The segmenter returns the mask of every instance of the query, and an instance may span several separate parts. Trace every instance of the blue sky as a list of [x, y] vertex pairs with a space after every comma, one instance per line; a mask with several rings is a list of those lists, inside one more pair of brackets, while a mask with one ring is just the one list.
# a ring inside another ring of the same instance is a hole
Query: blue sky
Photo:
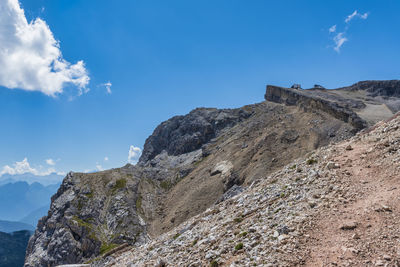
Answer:
[[[9, 65], [3, 66], [2, 58], [10, 55], [0, 53], [0, 122], [3, 126], [0, 135], [0, 168], [7, 165], [15, 169], [26, 158], [30, 168], [44, 172], [50, 168], [60, 172], [92, 170], [122, 166], [127, 163], [129, 146], [142, 147], [146, 138], [159, 123], [175, 115], [184, 114], [197, 107], [231, 108], [262, 101], [266, 84], [289, 86], [293, 83], [301, 83], [305, 89], [316, 83], [332, 88], [348, 85], [366, 79], [399, 79], [400, 2], [395, 0], [381, 1], [272, 1], [204, 0], [200, 1], [172, 0], [113, 1], [63, 0], [21, 0], [20, 5], [29, 23], [39, 17], [53, 35], [65, 60], [71, 64], [62, 67], [67, 75], [62, 77], [64, 83], [57, 83], [41, 73], [36, 80], [32, 78], [39, 71], [25, 68], [24, 62], [17, 68]], [[37, 48], [36, 43], [27, 50], [19, 42], [20, 48], [28, 55]], [[76, 66], [75, 77], [67, 71]], [[0, 41], [13, 39], [7, 36], [0, 36]], [[13, 88], [11, 76], [19, 82]], [[109, 93], [104, 84], [112, 83]], [[3, 12], [0, 19], [10, 21]], [[0, 34], [7, 33], [5, 25]], [[75, 65], [81, 60], [84, 66]], [[11, 3], [17, 0], [2, 0]], [[9, 48], [15, 44], [10, 41]], [[337, 47], [341, 39], [343, 44]]]

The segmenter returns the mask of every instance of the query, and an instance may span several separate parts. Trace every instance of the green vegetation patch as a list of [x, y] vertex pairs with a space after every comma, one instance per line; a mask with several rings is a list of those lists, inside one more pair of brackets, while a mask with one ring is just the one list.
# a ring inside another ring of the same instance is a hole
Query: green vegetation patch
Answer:
[[100, 248], [100, 254], [102, 255], [108, 252], [117, 247], [118, 247], [118, 244], [110, 243], [102, 243], [101, 247]]
[[308, 160], [307, 158], [306, 164], [308, 165], [312, 165], [318, 162], [317, 160], [313, 158], [309, 158]]
[[122, 179], [118, 179], [115, 184], [112, 190], [114, 192], [118, 190], [126, 187], [127, 180], [124, 178], [120, 178]]
[[172, 188], [173, 184], [168, 180], [163, 180], [165, 181], [160, 182], [160, 187], [166, 190], [170, 190], [168, 189]]
[[245, 237], [248, 233], [249, 232], [242, 232], [242, 234], [241, 232], [239, 236], [241, 237]]
[[178, 237], [182, 234], [178, 233], [174, 235], [173, 238], [174, 240], [178, 238], [180, 238]]
[[243, 243], [239, 243], [235, 246], [235, 250], [239, 250], [243, 249], [244, 246]]
[[136, 210], [138, 211], [142, 211], [142, 199], [141, 195], [138, 195], [137, 199], [136, 200]]
[[243, 217], [241, 216], [237, 217], [234, 219], [234, 221], [235, 223], [239, 223], [243, 221]]
[[212, 260], [210, 263], [210, 267], [218, 267], [219, 265], [219, 264], [216, 260]]
[[73, 220], [77, 222], [79, 226], [84, 227], [90, 229], [88, 230], [92, 229], [93, 225], [88, 222], [85, 221], [76, 216], [73, 216]]
[[79, 226], [86, 228], [86, 229], [88, 232], [88, 237], [93, 240], [98, 240], [98, 239], [95, 234], [94, 229], [94, 225], [89, 222], [83, 220], [76, 216], [72, 216], [74, 217], [72, 219], [77, 222]]
[[80, 199], [79, 198], [77, 206], [79, 211], [81, 211], [83, 207], [83, 201], [84, 200]]

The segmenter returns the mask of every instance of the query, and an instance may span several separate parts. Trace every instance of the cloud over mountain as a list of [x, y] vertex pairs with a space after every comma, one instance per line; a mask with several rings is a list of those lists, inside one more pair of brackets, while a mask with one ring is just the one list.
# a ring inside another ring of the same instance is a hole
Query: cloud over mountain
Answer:
[[[29, 162], [27, 158], [25, 158], [21, 161], [16, 161], [12, 166], [8, 165], [3, 166], [2, 170], [0, 172], [0, 176], [4, 175], [5, 174], [13, 175], [17, 175], [29, 173], [34, 175], [37, 176], [45, 176], [53, 173], [57, 173], [59, 175], [63, 175], [65, 174], [61, 172], [57, 172], [55, 168], [52, 167], [48, 168], [43, 168], [43, 166], [39, 166], [39, 168], [32, 167]], [[55, 165], [54, 161], [52, 161], [46, 160], [47, 164], [52, 165], [54, 165], [49, 163], [54, 163]]]
[[129, 150], [128, 157], [128, 162], [132, 164], [136, 164], [140, 156], [142, 151], [141, 150], [139, 147], [134, 147], [136, 146], [131, 145]]

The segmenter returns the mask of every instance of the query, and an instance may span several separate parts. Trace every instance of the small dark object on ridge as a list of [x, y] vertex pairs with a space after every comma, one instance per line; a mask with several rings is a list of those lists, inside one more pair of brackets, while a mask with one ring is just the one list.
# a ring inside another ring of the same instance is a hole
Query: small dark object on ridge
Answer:
[[300, 84], [294, 84], [290, 87], [293, 89], [302, 89]]

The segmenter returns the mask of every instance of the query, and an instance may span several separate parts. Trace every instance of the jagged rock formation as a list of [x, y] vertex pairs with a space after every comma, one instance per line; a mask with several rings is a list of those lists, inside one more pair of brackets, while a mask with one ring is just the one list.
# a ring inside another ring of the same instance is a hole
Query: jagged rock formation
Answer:
[[57, 194], [53, 197], [49, 214], [41, 220], [35, 233], [29, 243], [25, 266], [53, 266], [57, 264], [80, 263], [109, 254], [116, 247], [122, 244], [138, 246], [157, 236], [170, 230], [213, 205], [240, 193], [244, 188], [278, 170], [295, 159], [305, 155], [319, 147], [350, 138], [357, 132], [381, 119], [391, 117], [396, 110], [396, 93], [391, 93], [389, 98], [372, 81], [364, 88], [373, 88], [374, 96], [356, 86], [334, 90], [316, 89], [302, 90], [268, 86], [265, 102], [236, 109], [197, 109], [184, 116], [177, 116], [161, 124], [146, 141], [142, 157], [136, 166], [128, 165], [120, 168], [92, 174], [70, 173], [65, 179]]
[[295, 160], [277, 172], [256, 181], [243, 192], [232, 198], [210, 208], [168, 232], [143, 245], [123, 251], [118, 251], [106, 258], [97, 262], [93, 266], [256, 266], [400, 266], [400, 252], [398, 246], [400, 231], [398, 224], [400, 217], [400, 170], [398, 166], [400, 159], [400, 115], [388, 122], [382, 122], [370, 131], [364, 131], [349, 140], [317, 150], [306, 157]]
[[176, 116], [162, 123], [156, 128], [151, 136], [146, 140], [140, 162], [143, 163], [152, 159], [164, 150], [170, 155], [178, 155], [194, 151], [202, 147], [201, 146], [217, 136], [221, 130], [231, 127], [249, 117], [252, 114], [241, 109], [222, 110], [214, 109], [199, 108], [192, 111], [188, 114], [184, 116]]

